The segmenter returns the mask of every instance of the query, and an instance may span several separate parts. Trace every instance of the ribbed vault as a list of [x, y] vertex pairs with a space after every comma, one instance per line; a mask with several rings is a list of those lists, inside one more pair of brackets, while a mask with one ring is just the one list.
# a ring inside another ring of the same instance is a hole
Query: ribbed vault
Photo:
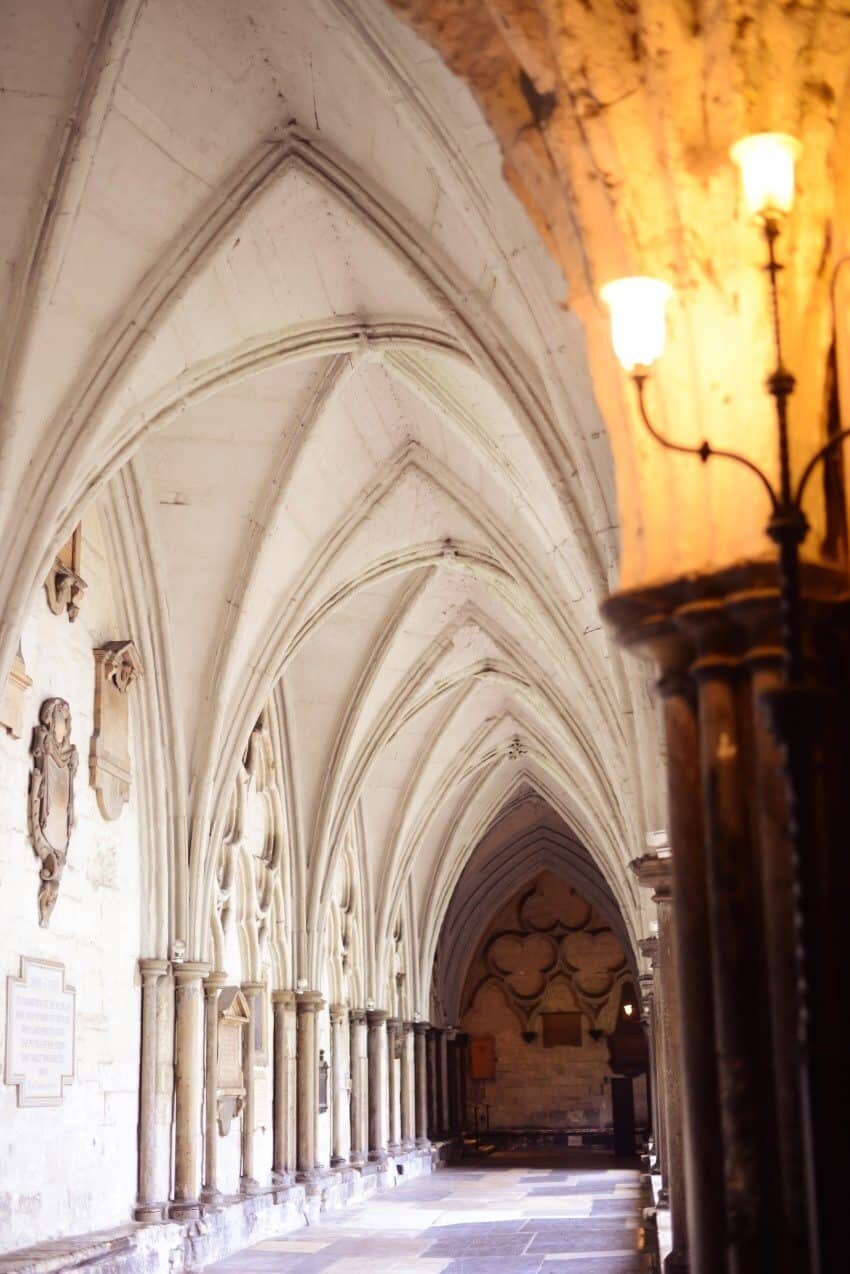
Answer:
[[446, 910], [435, 959], [434, 996], [450, 1023], [458, 1022], [463, 1011], [462, 997], [469, 967], [483, 933], [498, 910], [524, 885], [547, 871], [572, 885], [608, 922], [635, 970], [637, 966], [633, 939], [614, 893], [586, 848], [543, 796], [523, 785], [492, 825], [469, 857]]
[[[656, 710], [643, 671], [610, 649], [597, 610], [617, 573], [618, 525], [608, 444], [590, 385], [580, 326], [561, 306], [563, 282], [503, 178], [498, 147], [467, 89], [377, 0], [258, 0], [249, 11], [227, 0], [88, 0], [73, 23], [64, 4], [45, 2], [15, 15], [7, 45], [17, 78], [0, 103], [14, 136], [27, 100], [27, 161], [7, 163], [16, 215], [4, 223], [4, 256], [13, 263], [4, 336], [4, 439], [0, 523], [8, 549], [0, 568], [0, 611], [6, 660], [57, 547], [82, 515], [96, 508], [106, 529], [119, 612], [151, 672], [140, 687], [134, 753], [142, 774], [147, 946], [153, 952], [183, 942], [190, 957], [209, 959], [224, 950], [217, 911], [232, 881], [250, 883], [237, 815], [247, 799], [274, 803], [276, 880], [252, 885], [273, 941], [277, 982], [320, 981], [330, 931], [345, 940], [342, 870], [358, 883], [357, 941], [368, 973], [361, 994], [380, 1000], [403, 946], [411, 1007], [426, 1012], [434, 951], [445, 911], [469, 855], [513, 792], [539, 791], [598, 865], [631, 933], [641, 929], [641, 910], [624, 868], [662, 817]], [[25, 56], [48, 22], [52, 61]], [[549, 854], [566, 853], [567, 835], [551, 831]]]

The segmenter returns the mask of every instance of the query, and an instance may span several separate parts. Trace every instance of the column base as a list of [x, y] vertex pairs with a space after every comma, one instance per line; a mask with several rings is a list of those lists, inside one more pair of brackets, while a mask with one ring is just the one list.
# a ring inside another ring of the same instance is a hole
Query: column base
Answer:
[[348, 1161], [351, 1167], [356, 1168], [361, 1168], [365, 1166], [367, 1162], [366, 1155], [361, 1151], [352, 1151]]
[[307, 1185], [315, 1185], [320, 1179], [320, 1171], [315, 1168], [307, 1170], [300, 1170], [296, 1172], [296, 1182]]
[[200, 1218], [202, 1209], [199, 1200], [182, 1200], [180, 1201], [173, 1201], [169, 1204], [168, 1211], [169, 1219], [181, 1221], [195, 1220]]
[[251, 1195], [259, 1193], [261, 1189], [260, 1184], [257, 1180], [252, 1177], [241, 1176], [240, 1179], [240, 1193], [247, 1195]]
[[667, 1187], [663, 1187], [659, 1192], [656, 1202], [656, 1207], [664, 1209], [669, 1209], [670, 1205], [669, 1190]]
[[390, 1142], [387, 1148], [388, 1156], [396, 1156], [402, 1153], [403, 1149], [402, 1143], [398, 1142]]
[[279, 1171], [273, 1169], [271, 1173], [271, 1181], [274, 1186], [283, 1187], [288, 1187], [292, 1185], [294, 1181], [294, 1175], [284, 1169]]
[[166, 1216], [168, 1208], [168, 1204], [164, 1202], [137, 1202], [134, 1207], [133, 1212], [134, 1219], [138, 1222], [143, 1223], [149, 1223], [162, 1221]]
[[331, 1169], [338, 1169], [349, 1165], [350, 1161], [347, 1157], [338, 1155], [332, 1155], [330, 1159], [330, 1165]]
[[412, 1151], [416, 1145], [412, 1139], [404, 1139], [401, 1144], [401, 1151], [405, 1153]]
[[415, 1147], [420, 1150], [430, 1150], [432, 1145], [430, 1140], [426, 1135], [421, 1137], [416, 1137]]
[[386, 1152], [383, 1149], [379, 1151], [374, 1151], [370, 1150], [368, 1156], [368, 1162], [376, 1165], [381, 1171], [387, 1168], [388, 1161]]
[[223, 1202], [223, 1197], [222, 1192], [215, 1187], [205, 1187], [201, 1189], [200, 1200], [201, 1204], [206, 1208], [213, 1208], [221, 1206]]

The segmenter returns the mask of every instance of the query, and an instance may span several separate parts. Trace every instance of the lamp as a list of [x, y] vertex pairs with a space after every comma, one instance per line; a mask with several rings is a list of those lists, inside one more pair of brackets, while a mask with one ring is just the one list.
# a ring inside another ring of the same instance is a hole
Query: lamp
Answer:
[[790, 212], [793, 204], [795, 179], [795, 164], [801, 150], [800, 142], [790, 135], [770, 132], [750, 135], [739, 140], [730, 150], [730, 156], [740, 169], [745, 202], [752, 217], [758, 220], [774, 219]]
[[612, 339], [618, 360], [628, 373], [638, 368], [649, 368], [663, 353], [666, 334], [666, 306], [672, 294], [672, 288], [662, 281], [646, 276], [632, 276], [611, 281], [601, 289], [601, 296], [608, 306], [611, 314]]
[[[765, 385], [775, 404], [779, 481], [777, 485], [748, 456], [714, 447], [706, 440], [696, 446], [681, 444], [661, 434], [654, 426], [646, 404], [645, 389], [650, 367], [663, 350], [665, 303], [658, 303], [666, 284], [642, 278], [642, 289], [635, 289], [636, 279], [617, 280], [600, 290], [611, 310], [613, 347], [620, 362], [633, 378], [642, 422], [656, 441], [668, 450], [698, 456], [702, 462], [725, 457], [751, 471], [767, 493], [771, 507], [766, 532], [777, 547], [783, 684], [763, 695], [772, 731], [785, 758], [783, 770], [787, 799], [795, 927], [800, 938], [795, 947], [798, 994], [798, 1023], [801, 1121], [812, 1249], [811, 1270], [820, 1269], [818, 1242], [810, 1066], [808, 963], [813, 944], [814, 925], [809, 906], [818, 868], [808, 841], [814, 821], [813, 807], [812, 738], [819, 707], [817, 691], [805, 682], [799, 573], [799, 550], [810, 529], [802, 504], [809, 481], [821, 462], [850, 435], [850, 429], [842, 428], [812, 454], [796, 481], [792, 479], [789, 450], [788, 406], [796, 380], [784, 364], [777, 277], [782, 267], [775, 252], [783, 218], [793, 207], [795, 164], [801, 149], [797, 139], [777, 132], [747, 136], [731, 147], [731, 158], [739, 166], [747, 210], [760, 225], [765, 239], [776, 363]], [[643, 348], [654, 356], [641, 362], [639, 332], [642, 324], [651, 335]]]

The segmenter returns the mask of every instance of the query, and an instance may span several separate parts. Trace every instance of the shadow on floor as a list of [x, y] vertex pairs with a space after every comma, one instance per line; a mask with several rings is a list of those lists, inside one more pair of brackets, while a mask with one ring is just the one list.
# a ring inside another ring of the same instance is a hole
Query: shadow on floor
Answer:
[[455, 1165], [327, 1217], [316, 1226], [261, 1243], [208, 1268], [225, 1274], [310, 1274], [328, 1270], [336, 1274], [504, 1274], [646, 1274], [654, 1269], [649, 1254], [641, 1248], [645, 1241], [640, 1212], [646, 1204], [636, 1160], [619, 1160], [586, 1151], [533, 1148], [498, 1151], [487, 1156], [465, 1157]]

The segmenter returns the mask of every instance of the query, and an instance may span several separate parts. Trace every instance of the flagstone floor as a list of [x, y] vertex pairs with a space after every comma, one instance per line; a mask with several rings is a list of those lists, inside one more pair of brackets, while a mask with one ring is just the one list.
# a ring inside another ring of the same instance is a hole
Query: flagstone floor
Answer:
[[567, 1151], [560, 1155], [531, 1151], [499, 1153], [484, 1161], [466, 1161], [325, 1218], [317, 1226], [259, 1244], [207, 1268], [225, 1274], [276, 1274], [280, 1272], [351, 1274], [629, 1274], [643, 1274], [652, 1267], [639, 1251], [642, 1197], [637, 1169], [628, 1164], [615, 1166], [610, 1158]]

